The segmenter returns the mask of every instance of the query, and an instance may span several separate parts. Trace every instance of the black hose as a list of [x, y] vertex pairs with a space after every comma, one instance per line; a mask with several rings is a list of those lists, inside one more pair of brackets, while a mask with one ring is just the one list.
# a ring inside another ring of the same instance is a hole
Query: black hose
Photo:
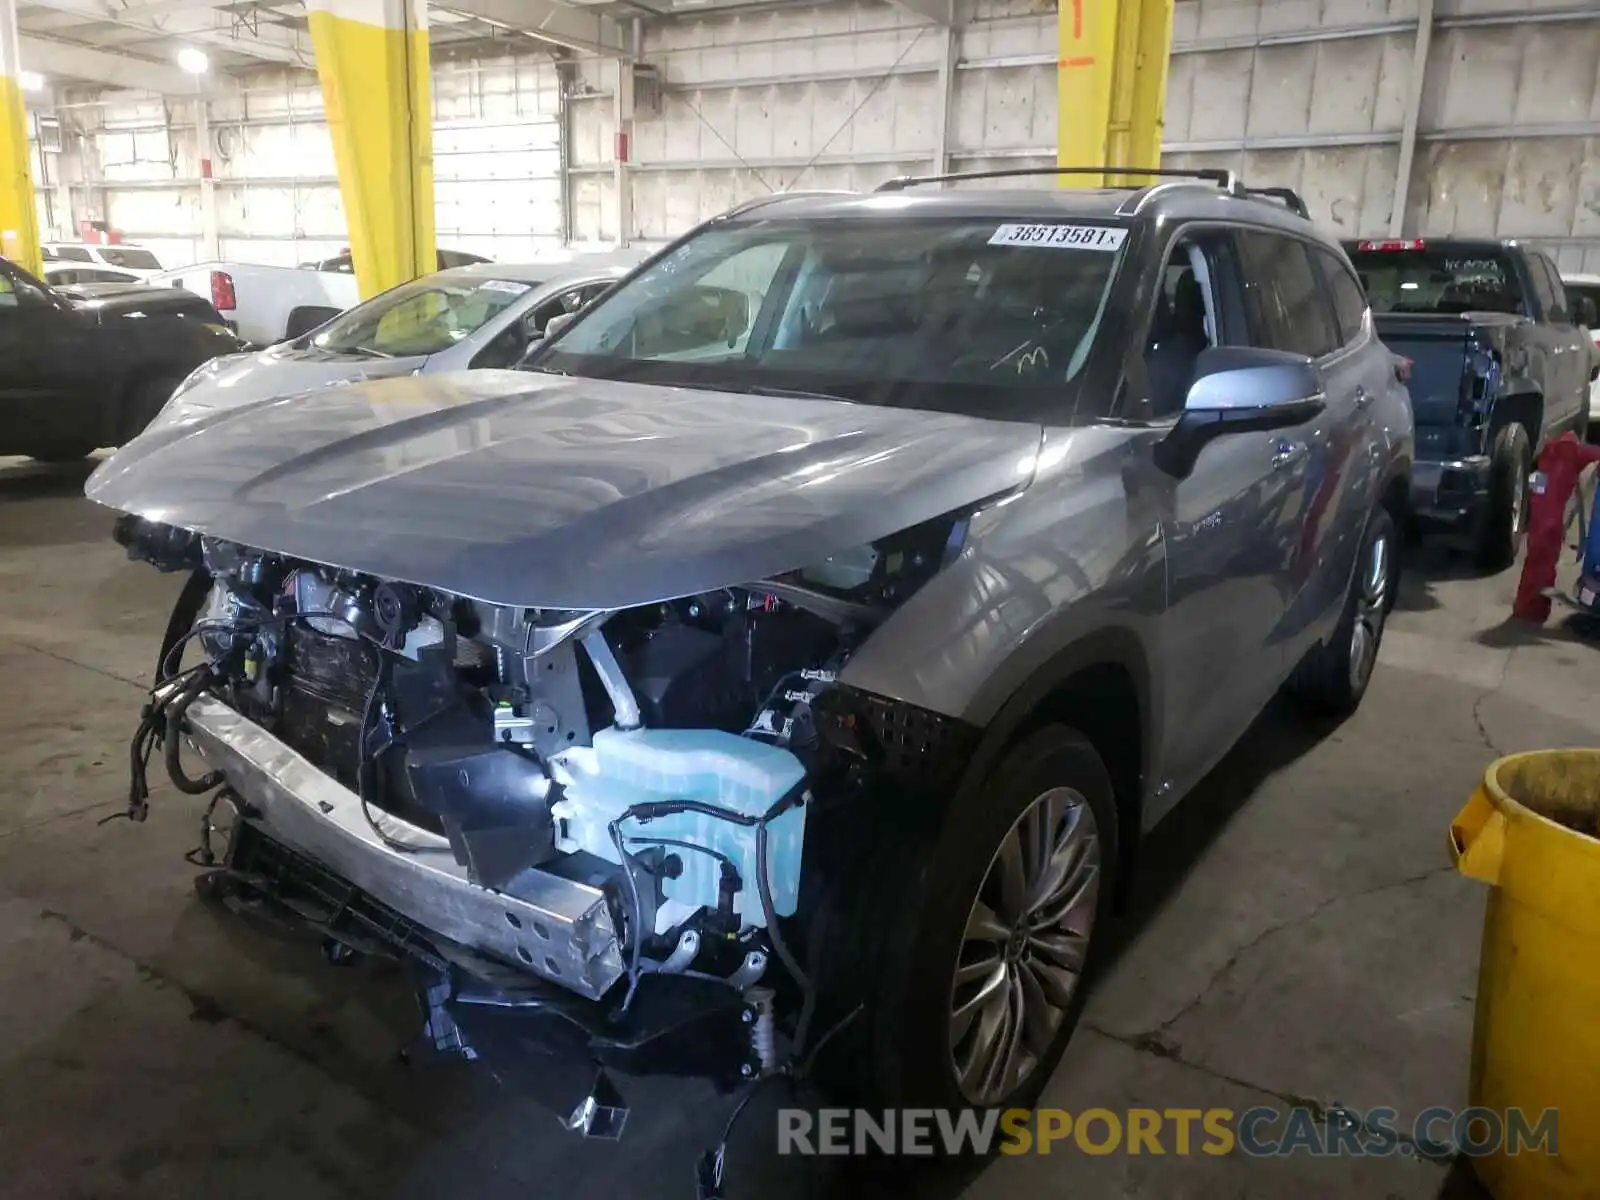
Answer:
[[222, 771], [214, 770], [197, 779], [189, 777], [185, 772], [180, 759], [182, 720], [188, 708], [210, 684], [213, 674], [208, 664], [170, 700], [164, 705], [165, 723], [164, 747], [166, 768], [173, 785], [181, 792], [192, 795], [206, 794], [221, 785], [225, 777]]
[[768, 865], [768, 825], [786, 811], [802, 802], [804, 784], [798, 784], [763, 813], [755, 817], [706, 802], [686, 799], [643, 803], [629, 807], [608, 824], [608, 831], [617, 850], [629, 885], [634, 917], [635, 933], [629, 969], [629, 985], [622, 1004], [622, 1011], [627, 1011], [639, 984], [642, 941], [642, 906], [619, 824], [629, 818], [646, 821], [682, 812], [696, 812], [746, 827], [756, 827], [757, 890], [773, 951], [802, 992], [802, 1007], [797, 1022], [794, 1042], [796, 1055], [802, 1050], [814, 1012], [816, 999], [814, 986], [783, 939], [771, 893]]
[[627, 818], [631, 810], [626, 810], [607, 824], [607, 829], [613, 843], [616, 847], [629, 888], [632, 905], [633, 937], [628, 972], [629, 983], [619, 1011], [625, 1014], [631, 1005], [639, 983], [643, 936], [642, 906], [629, 855], [624, 846], [624, 840], [619, 828], [621, 821]]
[[[802, 992], [802, 1008], [795, 1028], [794, 1053], [798, 1054], [803, 1049], [815, 1006], [815, 991], [811, 981], [789, 949], [779, 929], [777, 916], [771, 894], [767, 856], [768, 820], [764, 819], [756, 828], [757, 888], [770, 941], [775, 953]], [[787, 797], [778, 804], [784, 804]]]
[[188, 639], [185, 635], [191, 631], [202, 611], [213, 584], [211, 575], [203, 567], [192, 572], [181, 591], [172, 611], [161, 643], [154, 680], [157, 685], [163, 682], [174, 672], [167, 666], [171, 653]]
[[743, 883], [735, 860], [729, 855], [710, 847], [679, 839], [628, 835], [623, 840], [630, 843], [674, 847], [695, 851], [716, 859], [731, 872], [737, 885], [735, 890], [742, 889]]
[[167, 708], [189, 687], [191, 680], [210, 665], [201, 664], [178, 675], [173, 676], [165, 683], [166, 690], [158, 695], [159, 688], [154, 690], [141, 711], [140, 720], [129, 746], [130, 764], [130, 778], [127, 805], [124, 811], [106, 818], [102, 822], [124, 817], [135, 822], [142, 822], [148, 814], [148, 764], [166, 727]]
[[421, 848], [390, 836], [378, 823], [371, 810], [369, 795], [379, 777], [379, 756], [370, 753], [368, 744], [376, 702], [385, 682], [387, 664], [381, 644], [368, 640], [367, 644], [372, 647], [376, 662], [373, 682], [364, 707], [358, 746], [357, 796], [362, 815], [371, 830], [386, 847], [401, 853], [414, 854]]

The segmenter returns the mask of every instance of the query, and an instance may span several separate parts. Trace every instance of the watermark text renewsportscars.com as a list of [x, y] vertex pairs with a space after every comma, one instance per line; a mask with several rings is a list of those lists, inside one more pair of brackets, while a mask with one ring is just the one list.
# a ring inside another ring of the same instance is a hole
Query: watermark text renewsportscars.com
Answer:
[[805, 1155], [958, 1155], [1079, 1153], [1089, 1155], [1210, 1155], [1354, 1157], [1404, 1156], [1440, 1160], [1499, 1152], [1558, 1154], [1559, 1116], [1554, 1108], [1538, 1111], [1430, 1107], [1405, 1122], [1397, 1110], [1383, 1106], [1371, 1109], [1260, 1106], [1237, 1111], [1229, 1108], [1017, 1109], [778, 1110], [778, 1153]]

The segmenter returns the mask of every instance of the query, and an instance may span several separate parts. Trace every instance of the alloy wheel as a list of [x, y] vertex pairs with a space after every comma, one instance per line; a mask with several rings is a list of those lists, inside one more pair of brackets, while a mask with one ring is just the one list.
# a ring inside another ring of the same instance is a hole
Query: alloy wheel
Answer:
[[1384, 532], [1373, 538], [1361, 566], [1351, 637], [1350, 664], [1350, 681], [1353, 691], [1358, 693], [1365, 685], [1375, 666], [1384, 623], [1387, 616], [1391, 575], [1391, 557], [1388, 533]]
[[959, 1089], [968, 1101], [979, 1106], [998, 1103], [1029, 1080], [1055, 1040], [1081, 980], [1099, 901], [1102, 844], [1093, 811], [1081, 793], [1065, 787], [1048, 790], [1031, 802], [1000, 843], [969, 914], [952, 983], [948, 1032], [952, 1066]]
[[1525, 468], [1520, 473], [1511, 492], [1511, 530], [1513, 537], [1520, 535], [1524, 530], [1524, 524], [1531, 481], [1531, 471]]

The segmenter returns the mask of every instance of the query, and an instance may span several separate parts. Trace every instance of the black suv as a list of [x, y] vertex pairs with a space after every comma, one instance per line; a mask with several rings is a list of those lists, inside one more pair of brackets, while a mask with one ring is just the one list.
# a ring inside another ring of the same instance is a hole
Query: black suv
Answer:
[[54, 290], [6, 259], [0, 259], [0, 392], [7, 418], [0, 439], [0, 454], [21, 454], [51, 462], [81, 458], [98, 447], [122, 444], [140, 432], [185, 377], [203, 361], [245, 348], [208, 302], [187, 292], [135, 283], [82, 285]]

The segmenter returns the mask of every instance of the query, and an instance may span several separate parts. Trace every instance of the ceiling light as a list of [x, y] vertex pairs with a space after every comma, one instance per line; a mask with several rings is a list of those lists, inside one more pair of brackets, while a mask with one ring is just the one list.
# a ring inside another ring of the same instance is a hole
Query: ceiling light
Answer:
[[196, 75], [205, 74], [209, 68], [209, 59], [203, 51], [190, 47], [186, 47], [179, 50], [176, 56], [177, 65], [186, 72]]
[[36, 92], [42, 90], [46, 82], [44, 76], [36, 72], [23, 70], [19, 71], [16, 78], [19, 86], [24, 92]]

